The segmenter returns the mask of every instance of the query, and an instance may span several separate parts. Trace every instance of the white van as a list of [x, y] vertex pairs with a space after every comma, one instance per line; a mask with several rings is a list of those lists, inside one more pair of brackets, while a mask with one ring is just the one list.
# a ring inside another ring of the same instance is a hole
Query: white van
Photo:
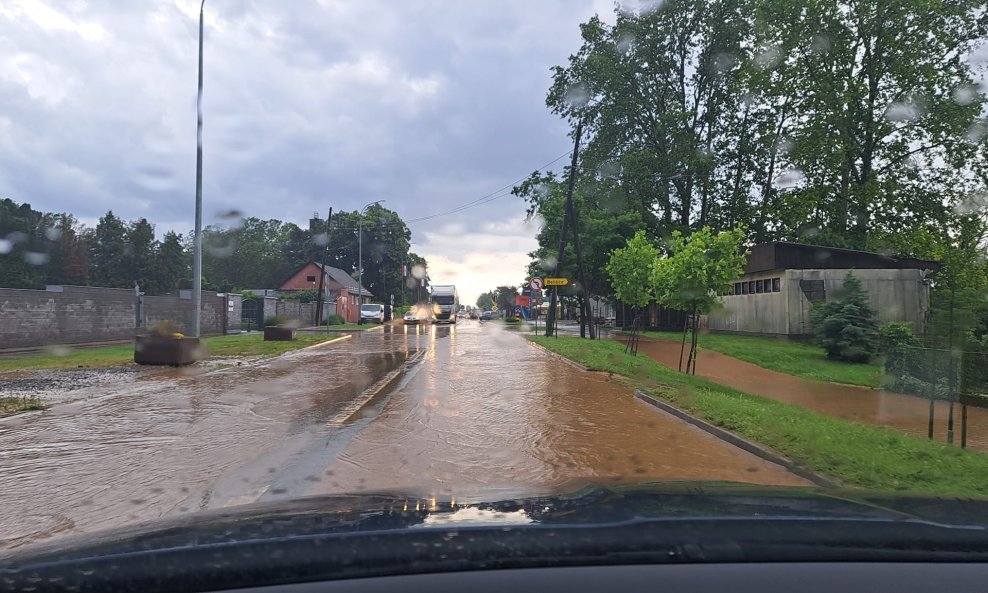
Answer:
[[360, 312], [359, 323], [371, 322], [374, 323], [384, 323], [384, 305], [380, 304], [363, 304], [360, 308]]

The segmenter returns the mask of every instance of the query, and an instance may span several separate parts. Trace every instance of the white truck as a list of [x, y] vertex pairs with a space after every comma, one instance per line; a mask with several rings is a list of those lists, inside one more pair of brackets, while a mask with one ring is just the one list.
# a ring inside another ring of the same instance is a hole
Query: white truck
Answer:
[[431, 301], [437, 324], [438, 323], [446, 322], [455, 324], [457, 320], [457, 312], [459, 308], [458, 296], [454, 285], [433, 285], [431, 293]]

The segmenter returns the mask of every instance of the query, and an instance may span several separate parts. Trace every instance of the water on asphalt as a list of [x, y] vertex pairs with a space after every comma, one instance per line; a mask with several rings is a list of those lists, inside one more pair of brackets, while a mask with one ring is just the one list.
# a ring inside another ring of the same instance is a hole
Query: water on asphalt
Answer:
[[[472, 499], [557, 492], [577, 481], [718, 480], [787, 485], [807, 484], [782, 468], [741, 451], [634, 399], [629, 389], [592, 373], [585, 373], [533, 347], [496, 324], [462, 322], [456, 326], [390, 327], [359, 333], [347, 341], [292, 353], [264, 362], [210, 372], [172, 371], [133, 375], [133, 380], [88, 386], [72, 391], [72, 399], [43, 413], [10, 418], [0, 423], [0, 547], [11, 548], [68, 533], [86, 532], [210, 508], [327, 492], [384, 490]], [[423, 351], [421, 360], [396, 377], [393, 394], [372, 401], [357, 417], [341, 426], [334, 421], [356, 397], [390, 371], [401, 371], [411, 353]]]

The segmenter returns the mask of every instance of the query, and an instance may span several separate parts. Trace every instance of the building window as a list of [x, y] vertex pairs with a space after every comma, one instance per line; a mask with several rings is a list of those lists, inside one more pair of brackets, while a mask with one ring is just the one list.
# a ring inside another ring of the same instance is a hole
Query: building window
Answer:
[[736, 295], [741, 295], [742, 293], [742, 283], [738, 282], [739, 283], [734, 283], [734, 287], [733, 294]]
[[772, 292], [780, 292], [781, 288], [781, 283], [780, 278], [775, 278], [773, 279], [772, 280]]
[[308, 275], [306, 278], [307, 282], [314, 283], [316, 282], [316, 276], [314, 275]]
[[763, 287], [764, 285], [762, 280], [758, 280], [756, 281], [755, 282], [755, 292], [758, 293], [762, 293], [763, 291]]
[[741, 285], [741, 294], [743, 295], [747, 295], [748, 293], [748, 283], [746, 282], [742, 282]]
[[748, 290], [749, 294], [755, 294], [756, 292], [756, 282], [754, 281], [749, 281], [748, 284]]

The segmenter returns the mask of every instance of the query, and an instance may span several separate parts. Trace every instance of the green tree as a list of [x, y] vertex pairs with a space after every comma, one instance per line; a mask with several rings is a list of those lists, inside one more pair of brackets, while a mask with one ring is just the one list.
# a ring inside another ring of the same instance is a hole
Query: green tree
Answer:
[[507, 314], [513, 313], [515, 309], [515, 298], [518, 294], [518, 288], [515, 286], [498, 286], [495, 292], [498, 311], [503, 311]]
[[644, 231], [640, 230], [628, 241], [625, 247], [613, 249], [606, 267], [615, 296], [621, 301], [637, 309], [642, 309], [655, 299], [655, 292], [652, 280], [653, 268], [663, 253], [648, 240]]
[[165, 234], [156, 255], [155, 268], [155, 283], [157, 294], [168, 294], [178, 290], [181, 280], [191, 278], [189, 262], [189, 257], [182, 244], [182, 236], [170, 231]]
[[983, 168], [983, 151], [977, 150], [985, 130], [980, 118], [986, 99], [977, 89], [972, 63], [965, 58], [982, 43], [988, 29], [988, 15], [982, 0], [930, 4], [924, 0], [830, 1], [759, 0], [756, 4], [753, 47], [776, 55], [770, 67], [749, 67], [749, 94], [755, 110], [772, 112], [776, 127], [763, 142], [787, 144], [778, 169], [796, 173], [790, 188], [771, 192], [770, 208], [778, 214], [778, 230], [790, 238], [812, 227], [816, 242], [863, 249], [871, 232], [896, 232], [920, 226], [929, 218], [943, 218], [945, 201], [950, 203], [971, 188], [972, 172]]
[[96, 227], [89, 237], [87, 242], [90, 252], [89, 258], [91, 269], [91, 279], [96, 286], [123, 288], [133, 288], [133, 279], [128, 270], [127, 226], [121, 219], [114, 215], [112, 209], [100, 218]]
[[[675, 230], [668, 242], [669, 257], [655, 261], [652, 271], [652, 281], [658, 300], [663, 306], [686, 312], [689, 317], [683, 335], [683, 351], [685, 347], [687, 330], [691, 333], [690, 346], [686, 362], [685, 372], [695, 374], [699, 315], [707, 315], [720, 300], [718, 294], [728, 291], [732, 282], [742, 275], [748, 252], [741, 247], [746, 231], [742, 227], [729, 231], [714, 232], [707, 226], [687, 237]], [[681, 369], [683, 354], [681, 350], [680, 365]]]
[[494, 291], [489, 291], [478, 296], [476, 303], [476, 307], [484, 311], [490, 310], [492, 306], [496, 303], [496, 297]]
[[136, 282], [147, 294], [159, 294], [161, 290], [156, 269], [158, 245], [155, 239], [154, 228], [144, 217], [128, 224], [125, 237], [126, 245], [126, 253], [123, 274], [127, 279], [130, 287]]
[[827, 353], [828, 358], [852, 362], [866, 362], [878, 351], [878, 330], [875, 311], [870, 307], [867, 293], [856, 276], [850, 270], [844, 280], [841, 297], [815, 307], [812, 312], [812, 321], [815, 335]]

